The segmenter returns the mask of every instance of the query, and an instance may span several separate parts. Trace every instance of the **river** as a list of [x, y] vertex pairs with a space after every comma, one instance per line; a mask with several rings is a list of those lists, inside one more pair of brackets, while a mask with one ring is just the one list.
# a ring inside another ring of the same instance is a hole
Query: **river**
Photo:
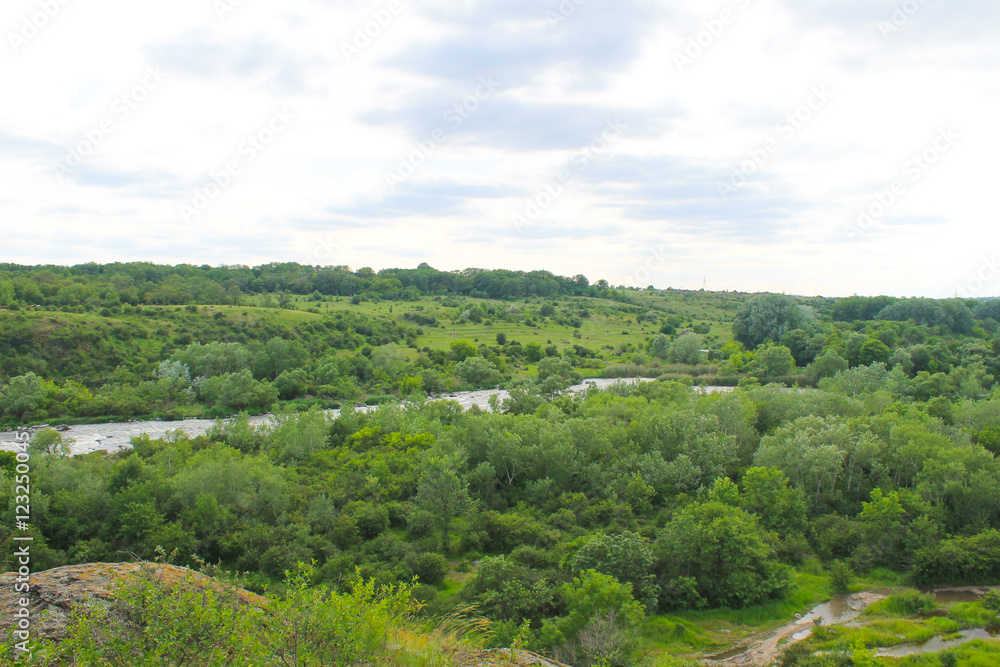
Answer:
[[[706, 662], [733, 667], [752, 667], [769, 664], [776, 660], [781, 651], [789, 645], [808, 638], [816, 621], [825, 626], [841, 624], [858, 625], [857, 620], [869, 605], [893, 593], [892, 589], [877, 589], [844, 596], [837, 596], [813, 608], [810, 612], [775, 630], [746, 639], [737, 646], [721, 653], [705, 656]], [[978, 639], [990, 639], [996, 637], [994, 628], [974, 628], [947, 636], [937, 636], [921, 643], [912, 643], [877, 649], [876, 655], [882, 657], [900, 657], [929, 653], [934, 653]], [[990, 587], [937, 588], [934, 592], [936, 604], [947, 604], [976, 601], [989, 591]]]
[[[154, 439], [162, 438], [172, 431], [182, 431], [192, 438], [205, 434], [217, 421], [210, 419], [189, 419], [180, 421], [138, 421], [74, 425], [64, 435], [73, 440], [71, 450], [74, 455], [100, 451], [114, 452], [129, 448], [131, 439], [145, 434]], [[505, 389], [485, 390], [449, 393], [428, 400], [455, 400], [465, 409], [475, 406], [488, 411], [490, 397], [496, 395], [501, 402], [510, 395]], [[593, 386], [604, 389], [618, 382], [632, 383], [653, 381], [652, 378], [598, 379], [589, 380], [569, 388], [571, 393], [579, 393]], [[15, 431], [0, 432], [0, 450], [14, 450]], [[250, 424], [257, 425], [268, 423], [273, 419], [273, 415], [267, 414], [250, 418]], [[730, 391], [732, 387], [699, 387], [700, 391], [708, 393]], [[340, 415], [340, 410], [326, 410], [334, 419]], [[376, 409], [372, 405], [361, 409]]]

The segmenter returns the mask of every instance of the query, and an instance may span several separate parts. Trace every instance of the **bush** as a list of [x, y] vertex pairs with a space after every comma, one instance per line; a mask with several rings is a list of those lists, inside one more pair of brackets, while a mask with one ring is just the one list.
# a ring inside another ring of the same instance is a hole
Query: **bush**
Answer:
[[577, 571], [593, 570], [612, 576], [620, 583], [628, 584], [632, 587], [633, 597], [651, 608], [656, 605], [657, 589], [652, 571], [653, 555], [650, 546], [640, 535], [629, 531], [618, 535], [598, 535], [587, 539], [572, 560], [572, 568]]
[[757, 518], [741, 509], [716, 501], [704, 503], [692, 503], [676, 514], [658, 535], [655, 553], [661, 581], [660, 605], [662, 609], [677, 608], [706, 601], [710, 605], [740, 608], [764, 602], [781, 594], [789, 583], [788, 569], [777, 562], [773, 548], [773, 535], [759, 526]]
[[390, 643], [394, 633], [415, 610], [407, 585], [377, 589], [372, 582], [358, 581], [349, 595], [334, 594], [322, 586], [310, 587], [311, 567], [300, 565], [288, 577], [286, 598], [268, 600], [265, 614], [262, 601], [249, 599], [234, 587], [190, 573], [180, 581], [169, 585], [152, 567], [143, 566], [139, 574], [129, 576], [115, 589], [109, 604], [86, 608], [76, 613], [64, 641], [36, 646], [35, 657], [39, 664], [58, 664], [71, 667], [100, 664], [145, 667], [173, 664], [206, 667], [227, 663], [253, 667], [277, 664], [316, 665], [376, 664], [390, 665], [401, 664], [391, 657], [400, 650]]
[[422, 584], [429, 585], [436, 585], [441, 583], [444, 579], [449, 569], [450, 565], [446, 558], [439, 554], [431, 552], [425, 552], [413, 556], [407, 559], [407, 564], [417, 577]]
[[850, 593], [850, 586], [853, 579], [853, 572], [850, 566], [846, 562], [838, 560], [831, 565], [830, 570], [830, 583], [831, 589], [835, 594], [844, 595]]
[[541, 631], [542, 641], [554, 648], [556, 656], [580, 666], [601, 665], [612, 667], [623, 667], [635, 664], [634, 654], [639, 626], [644, 618], [644, 607], [632, 599], [629, 586], [621, 584], [611, 577], [590, 570], [561, 588], [560, 593], [566, 603], [567, 615], [554, 620], [545, 620]]

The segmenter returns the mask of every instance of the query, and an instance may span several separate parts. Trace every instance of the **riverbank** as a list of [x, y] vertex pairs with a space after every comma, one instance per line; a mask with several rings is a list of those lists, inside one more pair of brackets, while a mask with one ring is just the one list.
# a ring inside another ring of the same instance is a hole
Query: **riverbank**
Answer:
[[[896, 633], [897, 639], [888, 645], [874, 644], [875, 655], [879, 657], [896, 658], [934, 653], [958, 647], [975, 640], [994, 641], [997, 634], [998, 627], [962, 627], [952, 616], [961, 617], [967, 613], [955, 614], [952, 610], [978, 602], [986, 593], [996, 588], [984, 586], [941, 588], [929, 592], [937, 608], [933, 611], [913, 616], [888, 614], [883, 610], [869, 609], [874, 605], [906, 589], [879, 588], [832, 598], [778, 628], [760, 633], [723, 652], [702, 656], [703, 664], [724, 667], [753, 667], [772, 664], [783, 651], [814, 636], [829, 643], [832, 634], [838, 631], [845, 636], [865, 636], [866, 630], [880, 628], [888, 622]], [[906, 641], [905, 634], [898, 634], [902, 627], [899, 622], [914, 624], [936, 621], [936, 630], [926, 630], [921, 641]]]
[[[73, 455], [84, 454], [96, 451], [116, 452], [131, 447], [131, 439], [145, 435], [153, 439], [164, 438], [172, 431], [182, 431], [190, 437], [204, 436], [218, 421], [211, 419], [187, 419], [176, 421], [153, 420], [74, 425], [64, 432], [64, 436], [73, 440], [71, 451]], [[447, 400], [457, 402], [464, 410], [475, 406], [484, 410], [490, 410], [490, 397], [495, 396], [501, 401], [511, 396], [507, 390], [494, 389], [451, 393], [427, 400], [431, 401]], [[571, 387], [567, 390], [572, 393], [580, 393], [592, 387], [605, 389], [619, 382], [630, 384], [653, 381], [655, 378], [636, 378], [610, 379], [596, 378]], [[14, 451], [15, 431], [0, 432], [0, 450]], [[269, 424], [274, 417], [273, 413], [248, 418], [251, 425]], [[340, 409], [323, 411], [334, 418], [340, 417]], [[711, 388], [699, 387], [698, 391], [708, 391], [715, 389], [721, 391], [733, 389], [728, 387]], [[375, 410], [377, 406], [356, 407], [355, 410]]]

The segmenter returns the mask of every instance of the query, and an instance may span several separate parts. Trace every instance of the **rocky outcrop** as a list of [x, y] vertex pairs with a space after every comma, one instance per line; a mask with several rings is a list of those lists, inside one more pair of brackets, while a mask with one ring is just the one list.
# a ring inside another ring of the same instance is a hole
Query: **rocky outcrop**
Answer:
[[489, 651], [477, 651], [465, 658], [458, 658], [455, 663], [455, 667], [568, 667], [570, 666], [552, 660], [531, 652], [522, 650], [497, 649]]
[[[61, 567], [32, 574], [29, 597], [32, 620], [32, 632], [37, 638], [58, 640], [64, 638], [72, 609], [75, 605], [94, 605], [108, 600], [118, 582], [130, 575], [140, 574], [143, 567], [158, 580], [174, 585], [180, 585], [186, 581], [195, 586], [222, 590], [221, 584], [211, 578], [186, 568], [169, 565], [149, 563], [95, 563]], [[0, 628], [11, 628], [18, 601], [26, 594], [15, 592], [16, 575], [12, 573], [0, 574]], [[249, 605], [266, 606], [267, 599], [241, 589], [238, 593], [240, 601]]]
[[[143, 574], [174, 586], [194, 586], [222, 591], [222, 585], [214, 579], [186, 568], [154, 563], [97, 563], [60, 567], [31, 575], [31, 591], [27, 595], [32, 618], [32, 633], [36, 638], [59, 640], [67, 636], [67, 625], [71, 620], [72, 610], [76, 605], [92, 606], [106, 603], [113, 593], [117, 584], [129, 576]], [[570, 667], [524, 650], [497, 649], [493, 650], [457, 650], [453, 655], [455, 667]], [[16, 573], [0, 574], [0, 628], [11, 628], [19, 600], [26, 594], [15, 592]], [[250, 606], [263, 607], [267, 605], [267, 599], [244, 590], [238, 590], [237, 595], [240, 602]]]

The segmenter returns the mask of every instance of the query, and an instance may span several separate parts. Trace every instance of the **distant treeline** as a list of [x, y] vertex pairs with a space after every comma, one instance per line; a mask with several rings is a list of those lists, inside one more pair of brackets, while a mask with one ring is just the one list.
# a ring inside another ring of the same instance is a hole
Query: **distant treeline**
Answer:
[[625, 300], [624, 294], [613, 289], [603, 279], [592, 285], [585, 276], [563, 277], [544, 271], [522, 271], [467, 269], [459, 272], [440, 271], [422, 263], [415, 269], [388, 269], [378, 272], [366, 267], [353, 271], [347, 266], [318, 267], [289, 263], [272, 263], [251, 268], [239, 265], [214, 267], [186, 265], [171, 266], [135, 262], [107, 264], [89, 263], [70, 267], [0, 264], [0, 306], [27, 305], [110, 307], [125, 304], [185, 305], [190, 304], [239, 304], [242, 296], [275, 293], [353, 297], [390, 300], [415, 300], [424, 295], [450, 295], [497, 299], [511, 299], [528, 297], [587, 296]]
[[966, 334], [972, 330], [976, 320], [992, 319], [1000, 322], [1000, 299], [971, 300], [957, 299], [948, 299], [942, 300], [923, 298], [899, 299], [887, 296], [871, 297], [853, 296], [835, 301], [831, 313], [833, 320], [841, 322], [873, 321], [892, 321], [903, 322], [911, 320], [920, 325], [932, 327], [943, 325], [955, 333]]

